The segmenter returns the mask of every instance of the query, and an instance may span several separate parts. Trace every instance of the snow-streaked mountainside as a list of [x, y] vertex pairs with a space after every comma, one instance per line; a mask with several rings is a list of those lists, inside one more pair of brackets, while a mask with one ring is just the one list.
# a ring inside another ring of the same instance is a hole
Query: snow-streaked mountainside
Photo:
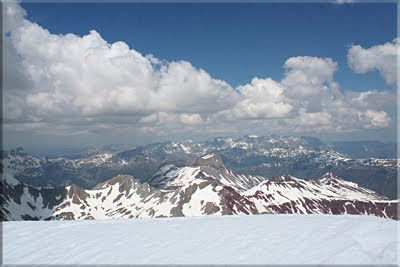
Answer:
[[1, 157], [1, 164], [2, 178], [7, 180], [11, 184], [19, 183], [15, 181], [15, 176], [26, 176], [33, 177], [38, 176], [42, 172], [41, 167], [44, 160], [33, 157], [29, 155], [21, 148], [17, 148], [8, 152], [2, 150]]
[[256, 216], [233, 216], [120, 220], [70, 221], [26, 222], [3, 222], [3, 264], [10, 264], [171, 264], [342, 264], [375, 264], [381, 266], [385, 264], [397, 264], [397, 256], [400, 252], [397, 237], [398, 222], [371, 216], [295, 215], [260, 215]]
[[354, 183], [346, 181], [330, 173], [328, 173], [318, 180], [308, 181], [302, 180], [288, 175], [279, 177], [266, 181], [244, 193], [256, 206], [257, 210], [261, 213], [290, 213], [311, 214], [315, 213], [320, 214], [371, 214], [387, 218], [396, 218], [398, 201], [395, 200], [391, 201], [381, 196], [370, 190], [360, 187]]
[[[246, 136], [238, 138], [221, 138], [200, 142], [189, 140], [181, 143], [169, 142], [156, 143], [128, 149], [121, 146], [101, 148], [91, 148], [76, 155], [56, 158], [35, 158], [26, 153], [21, 149], [1, 152], [3, 176], [16, 179], [33, 186], [66, 186], [74, 184], [86, 189], [92, 188], [98, 184], [120, 174], [130, 175], [143, 182], [147, 182], [162, 166], [171, 164], [177, 167], [188, 166], [187, 162], [195, 160], [207, 155], [218, 154], [222, 159], [226, 166], [238, 174], [256, 177], [261, 176], [270, 178], [287, 174], [303, 179], [316, 179], [328, 172], [332, 172], [344, 178], [392, 199], [397, 199], [397, 172], [399, 168], [398, 160], [389, 158], [378, 158], [379, 154], [389, 156], [394, 153], [385, 153], [379, 148], [380, 143], [366, 143], [360, 147], [365, 149], [364, 153], [359, 152], [359, 146], [363, 143], [358, 143], [349, 150], [350, 154], [346, 154], [346, 146], [340, 145], [340, 152], [335, 150], [335, 146], [326, 144], [315, 138], [307, 137], [281, 137], [273, 136]], [[357, 158], [352, 156], [352, 150], [357, 155], [372, 155], [367, 158]]]
[[230, 169], [226, 168], [219, 156], [215, 154], [208, 154], [188, 162], [189, 166], [179, 167], [169, 164], [161, 167], [147, 182], [158, 188], [165, 187], [181, 186], [189, 183], [198, 176], [212, 177], [225, 185], [230, 186], [239, 191], [245, 191], [257, 185], [261, 182], [265, 180], [265, 178], [261, 176], [245, 175], [234, 174]]
[[397, 201], [392, 201], [370, 190], [361, 187], [354, 183], [346, 181], [330, 173], [315, 181], [305, 181], [289, 176], [283, 176], [268, 180], [260, 176], [238, 175], [224, 165], [220, 157], [214, 154], [207, 154], [197, 159], [190, 161], [187, 166], [179, 167], [172, 165], [163, 165], [147, 183], [142, 183], [131, 176], [125, 175], [119, 175], [90, 189], [84, 189], [76, 185], [72, 185], [65, 188], [35, 187], [18, 182], [8, 183], [6, 179], [2, 184], [4, 194], [2, 220], [99, 219], [126, 218], [144, 218], [190, 216], [274, 213], [284, 213], [311, 214], [315, 213], [328, 214], [360, 214], [373, 215], [386, 218], [397, 219]]

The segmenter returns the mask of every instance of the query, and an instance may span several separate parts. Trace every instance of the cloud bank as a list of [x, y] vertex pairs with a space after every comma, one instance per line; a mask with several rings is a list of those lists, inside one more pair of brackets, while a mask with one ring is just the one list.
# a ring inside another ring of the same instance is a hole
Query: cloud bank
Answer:
[[[137, 131], [154, 133], [192, 131], [214, 134], [225, 134], [238, 129], [279, 131], [312, 132], [348, 132], [366, 129], [378, 129], [388, 127], [393, 120], [382, 108], [395, 105], [392, 93], [375, 91], [355, 92], [343, 92], [333, 76], [339, 65], [330, 58], [301, 56], [288, 58], [283, 66], [285, 74], [281, 81], [265, 78], [255, 77], [248, 83], [234, 88], [225, 81], [215, 79], [203, 69], [197, 68], [187, 61], [166, 61], [151, 55], [143, 55], [123, 42], [107, 43], [95, 29], [83, 37], [73, 34], [57, 35], [26, 19], [26, 13], [17, 3], [6, 3], [5, 8], [5, 80], [3, 114], [6, 129], [18, 131], [44, 131], [71, 135], [114, 130], [119, 127], [129, 127]], [[376, 68], [390, 85], [396, 81], [392, 64], [395, 42], [366, 49], [354, 45], [349, 51], [349, 65], [354, 71], [363, 73]]]

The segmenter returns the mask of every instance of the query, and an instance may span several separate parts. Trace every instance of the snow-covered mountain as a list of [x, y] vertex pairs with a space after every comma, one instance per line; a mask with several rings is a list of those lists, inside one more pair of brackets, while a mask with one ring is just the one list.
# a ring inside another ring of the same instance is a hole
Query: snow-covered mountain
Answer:
[[85, 188], [91, 188], [97, 184], [119, 174], [124, 173], [136, 176], [143, 177], [151, 176], [163, 162], [146, 156], [139, 156], [129, 159], [120, 158], [116, 153], [104, 152], [86, 157], [73, 159], [67, 158], [40, 158], [34, 157], [25, 152], [22, 148], [18, 148], [8, 151], [2, 151], [1, 156], [1, 173], [4, 179], [12, 180], [14, 178], [26, 184], [39, 187], [48, 186], [56, 187], [60, 186], [64, 187], [68, 185], [75, 184]]
[[274, 178], [261, 183], [261, 184], [245, 192], [244, 195], [254, 202], [257, 208], [260, 213], [276, 213], [313, 214], [372, 214], [380, 217], [391, 218], [397, 218], [397, 200], [390, 200], [370, 190], [360, 187], [354, 183], [346, 181], [336, 176], [331, 173], [327, 173], [318, 180], [307, 181], [287, 175]]
[[17, 181], [11, 183], [7, 180], [3, 180], [2, 187], [5, 192], [3, 220], [50, 219], [95, 219], [118, 218], [144, 218], [186, 216], [221, 215], [272, 213], [300, 213], [345, 214], [365, 214], [397, 219], [397, 201], [391, 201], [370, 190], [360, 187], [356, 183], [347, 182], [331, 174], [326, 175], [317, 181], [305, 181], [289, 176], [283, 176], [268, 180], [260, 176], [238, 175], [224, 165], [220, 157], [213, 154], [207, 154], [189, 162], [187, 166], [180, 167], [172, 165], [163, 165], [147, 183], [142, 183], [131, 176], [125, 175], [119, 175], [88, 190], [75, 185], [68, 186], [64, 188], [47, 188], [30, 186]]
[[241, 213], [248, 214], [256, 213], [254, 205], [235, 191], [214, 179], [206, 179], [200, 178], [196, 173], [186, 173], [188, 179], [187, 183], [178, 186], [173, 189], [157, 189], [147, 184], [143, 184], [129, 176], [118, 176], [98, 186], [92, 190], [84, 190], [75, 186], [66, 187], [66, 197], [63, 202], [55, 210], [55, 217], [63, 219], [94, 219], [117, 218], [143, 218], [189, 216], [216, 215], [224, 215]]
[[43, 170], [41, 168], [44, 163], [43, 159], [36, 158], [31, 156], [27, 153], [21, 148], [19, 148], [9, 151], [1, 151], [1, 168], [2, 178], [7, 180], [10, 183], [15, 183], [15, 176], [22, 177], [29, 177], [33, 179], [41, 174]]
[[91, 190], [85, 190], [74, 185], [66, 188], [66, 197], [63, 203], [55, 209], [55, 216], [60, 218], [73, 219], [126, 218], [135, 218], [187, 216], [246, 214], [253, 214], [257, 213], [253, 203], [249, 201], [238, 192], [251, 188], [254, 182], [266, 180], [261, 177], [247, 177], [243, 175], [236, 175], [226, 168], [219, 157], [215, 155], [207, 155], [192, 162], [191, 166], [179, 167], [171, 165], [165, 165], [146, 183], [142, 183], [130, 176], [119, 175], [108, 181], [100, 184]]
[[348, 180], [393, 199], [397, 199], [397, 172], [399, 168], [399, 163], [396, 159], [380, 158], [356, 158], [342, 152], [347, 150], [340, 146], [340, 153], [331, 144], [326, 144], [315, 138], [307, 137], [284, 137], [272, 135], [270, 136], [246, 136], [238, 138], [216, 138], [212, 140], [197, 142], [190, 140], [181, 143], [169, 142], [161, 142], [124, 150], [122, 146], [90, 149], [69, 157], [49, 158], [36, 158], [29, 155], [21, 149], [17, 149], [2, 153], [2, 161], [5, 166], [3, 174], [14, 177], [23, 182], [35, 186], [66, 186], [74, 184], [86, 189], [92, 188], [98, 184], [120, 174], [133, 176], [141, 182], [148, 182], [162, 166], [171, 164], [177, 167], [187, 166], [189, 162], [208, 154], [218, 154], [228, 168], [239, 174], [256, 177], [261, 176], [270, 178], [287, 174], [303, 179], [316, 179], [328, 172], [332, 172]]
[[54, 218], [54, 213], [55, 209], [62, 201], [65, 195], [65, 188], [57, 187], [59, 188], [51, 187], [35, 187], [24, 184], [13, 178], [10, 177], [0, 182], [1, 193], [0, 198], [2, 204], [0, 214], [2, 221], [7, 220], [49, 220]]
[[198, 177], [212, 177], [225, 185], [233, 187], [236, 191], [245, 191], [257, 185], [261, 182], [265, 180], [265, 178], [261, 176], [235, 174], [223, 164], [222, 160], [217, 154], [207, 154], [188, 162], [189, 166], [181, 167], [177, 167], [171, 164], [163, 166], [148, 180], [148, 183], [157, 188], [180, 186], [187, 184]]

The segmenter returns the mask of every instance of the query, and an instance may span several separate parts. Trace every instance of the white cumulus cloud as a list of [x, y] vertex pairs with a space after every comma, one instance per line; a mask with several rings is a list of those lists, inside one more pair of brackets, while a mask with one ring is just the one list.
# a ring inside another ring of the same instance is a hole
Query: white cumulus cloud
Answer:
[[[64, 116], [97, 116], [107, 114], [141, 114], [146, 115], [153, 112], [214, 112], [231, 105], [236, 93], [226, 82], [214, 79], [205, 71], [194, 67], [188, 62], [183, 61], [169, 62], [164, 62], [151, 56], [145, 56], [137, 51], [132, 49], [124, 42], [117, 42], [110, 44], [102, 38], [100, 34], [94, 30], [82, 37], [73, 34], [55, 35], [40, 26], [25, 19], [17, 27], [13, 29], [7, 41], [16, 51], [14, 61], [19, 62], [18, 69], [26, 74], [28, 81], [24, 83], [16, 83], [10, 76], [6, 76], [6, 98], [12, 99], [17, 97], [25, 104], [20, 106], [21, 110], [7, 109], [10, 119], [28, 119], [20, 117], [28, 114], [32, 117], [46, 119], [55, 115]], [[24, 90], [23, 94], [18, 94], [18, 90]], [[26, 87], [20, 89], [21, 84]]]
[[364, 48], [359, 45], [354, 45], [349, 49], [347, 57], [348, 59], [348, 64], [351, 69], [357, 73], [366, 73], [373, 70], [378, 70], [388, 85], [392, 85], [396, 84], [397, 80], [397, 55], [399, 47], [399, 43], [400, 39], [396, 37], [392, 42], [388, 42], [384, 44], [378, 45], [373, 46], [368, 48]]
[[292, 109], [292, 106], [284, 96], [284, 90], [285, 90], [281, 84], [269, 78], [265, 79], [255, 78], [248, 84], [237, 87], [237, 90], [240, 94], [238, 101], [234, 107], [223, 111], [217, 115], [222, 115], [231, 120], [244, 119], [265, 119], [278, 118], [287, 116]]
[[[153, 55], [144, 55], [122, 42], [108, 43], [95, 29], [83, 36], [72, 34], [61, 35], [52, 33], [41, 26], [26, 19], [26, 13], [16, 2], [6, 2], [5, 7], [5, 27], [7, 34], [4, 40], [5, 62], [4, 99], [3, 112], [7, 130], [24, 131], [46, 131], [58, 134], [83, 134], [93, 132], [133, 129], [145, 133], [164, 134], [191, 130], [214, 134], [230, 133], [236, 129], [251, 131], [267, 129], [272, 131], [337, 132], [382, 128], [387, 127], [392, 122], [384, 107], [396, 105], [393, 101], [393, 93], [373, 90], [359, 92], [343, 91], [333, 77], [339, 66], [333, 59], [307, 56], [291, 57], [284, 62], [285, 76], [280, 82], [267, 77], [255, 77], [248, 83], [234, 88], [225, 81], [213, 78], [210, 74], [186, 61], [165, 61]], [[393, 49], [395, 42], [366, 49], [359, 46], [352, 47], [349, 52], [349, 63], [356, 72], [364, 72], [377, 68], [389, 83], [393, 83]]]

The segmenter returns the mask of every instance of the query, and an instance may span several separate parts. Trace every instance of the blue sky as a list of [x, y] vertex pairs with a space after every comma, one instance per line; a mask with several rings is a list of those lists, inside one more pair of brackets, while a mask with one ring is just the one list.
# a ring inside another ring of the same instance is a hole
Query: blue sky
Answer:
[[21, 5], [27, 10], [29, 19], [38, 23], [52, 32], [58, 34], [74, 33], [82, 36], [95, 28], [107, 42], [125, 41], [132, 48], [144, 54], [153, 54], [159, 58], [169, 60], [187, 60], [197, 67], [204, 69], [214, 77], [225, 80], [234, 86], [247, 83], [254, 77], [271, 77], [279, 81], [284, 73], [282, 66], [287, 58], [294, 56], [307, 56], [330, 57], [339, 63], [339, 68], [334, 77], [346, 89], [359, 90], [388, 88], [383, 80], [376, 71], [360, 75], [350, 70], [347, 65], [347, 50], [353, 44], [369, 47], [393, 40], [396, 36], [396, 5], [388, 3], [384, 4], [323, 4], [309, 3], [295, 4], [291, 3], [225, 4], [185, 4], [93, 3], [26, 3]]

